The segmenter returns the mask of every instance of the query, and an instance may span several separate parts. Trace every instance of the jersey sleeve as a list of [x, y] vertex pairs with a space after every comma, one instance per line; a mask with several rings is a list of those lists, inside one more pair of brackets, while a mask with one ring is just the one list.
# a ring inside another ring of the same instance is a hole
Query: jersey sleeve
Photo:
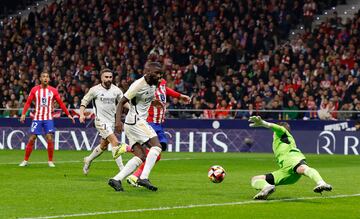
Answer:
[[282, 126], [276, 124], [272, 124], [271, 127], [271, 128], [273, 131], [277, 136], [281, 136], [286, 132], [286, 128], [285, 128]]
[[81, 101], [81, 106], [84, 106], [86, 108], [87, 105], [94, 99], [95, 95], [94, 87], [90, 88], [88, 92], [86, 94]]
[[134, 98], [139, 90], [144, 86], [146, 85], [146, 82], [144, 77], [141, 78], [132, 83], [129, 88], [124, 95], [128, 100], [130, 100]]
[[35, 88], [32, 88], [29, 95], [27, 100], [24, 106], [22, 113], [22, 115], [25, 115], [30, 106], [30, 105], [32, 101], [35, 97]]
[[174, 90], [168, 87], [166, 87], [166, 95], [174, 98], [179, 98], [181, 94], [178, 92], [177, 92]]
[[54, 93], [54, 97], [55, 99], [58, 103], [60, 107], [65, 113], [68, 117], [70, 114], [69, 112], [65, 105], [61, 99], [59, 94], [57, 90], [54, 87], [53, 91]]

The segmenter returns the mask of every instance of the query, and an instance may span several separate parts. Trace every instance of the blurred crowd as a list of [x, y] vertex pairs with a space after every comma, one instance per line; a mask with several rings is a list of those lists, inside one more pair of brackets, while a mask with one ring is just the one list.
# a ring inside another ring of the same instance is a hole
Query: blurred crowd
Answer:
[[[58, 89], [63, 100], [69, 108], [79, 109], [81, 99], [91, 86], [99, 83], [99, 70], [106, 67], [113, 69], [115, 84], [125, 91], [134, 80], [142, 76], [143, 66], [150, 54], [154, 54], [164, 65], [166, 70], [165, 78], [169, 87], [193, 97], [192, 104], [184, 105], [177, 99], [170, 99], [168, 109], [173, 110], [167, 116], [177, 118], [228, 118], [245, 119], [252, 115], [261, 115], [267, 119], [330, 119], [339, 120], [360, 119], [360, 113], [337, 113], [332, 111], [343, 110], [360, 111], [360, 46], [360, 17], [358, 12], [354, 18], [344, 21], [335, 13], [318, 27], [312, 27], [312, 22], [317, 12], [327, 5], [336, 4], [336, 1], [292, 0], [229, 0], [199, 1], [164, 0], [154, 1], [100, 0], [65, 0], [60, 3], [52, 3], [40, 11], [32, 11], [26, 20], [19, 18], [5, 19], [0, 27], [0, 107], [10, 109], [23, 107], [31, 88], [39, 83], [39, 73], [45, 69], [50, 72], [51, 84]], [[306, 28], [305, 34], [298, 34], [288, 41], [290, 30], [300, 24], [304, 24]], [[5, 117], [15, 117], [19, 115], [19, 110], [8, 110], [1, 113]], [[184, 112], [184, 109], [195, 109], [195, 112]], [[312, 110], [312, 112], [296, 112], [296, 110]], [[266, 113], [261, 110], [275, 110]], [[248, 110], [234, 112], [230, 110]]]

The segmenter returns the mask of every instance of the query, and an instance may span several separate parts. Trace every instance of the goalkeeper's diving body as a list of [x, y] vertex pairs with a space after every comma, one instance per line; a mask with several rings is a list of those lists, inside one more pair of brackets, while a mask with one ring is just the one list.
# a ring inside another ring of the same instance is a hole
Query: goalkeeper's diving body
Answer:
[[317, 170], [308, 166], [306, 162], [305, 157], [297, 147], [294, 139], [290, 132], [290, 128], [289, 124], [285, 122], [281, 122], [278, 124], [270, 123], [262, 120], [260, 116], [253, 116], [249, 118], [250, 127], [264, 127], [270, 129], [274, 132], [273, 137], [273, 150], [276, 161], [280, 168], [274, 172], [263, 175], [254, 176], [251, 181], [252, 187], [261, 191], [253, 197], [254, 199], [265, 200], [275, 191], [275, 186], [282, 185], [293, 184], [299, 180], [302, 174], [313, 180], [317, 184], [313, 191], [317, 193], [321, 193], [324, 191], [332, 191], [332, 186], [326, 183], [322, 178]]

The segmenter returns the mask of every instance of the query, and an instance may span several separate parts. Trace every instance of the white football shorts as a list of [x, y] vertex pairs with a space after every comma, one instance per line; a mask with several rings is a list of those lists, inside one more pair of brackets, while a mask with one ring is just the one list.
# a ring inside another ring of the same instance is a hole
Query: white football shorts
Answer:
[[110, 123], [106, 123], [101, 121], [97, 119], [95, 119], [95, 126], [98, 131], [100, 136], [104, 139], [107, 139], [107, 137], [114, 133], [115, 128], [115, 124]]
[[124, 130], [126, 135], [129, 140], [129, 145], [132, 146], [138, 142], [141, 146], [145, 143], [150, 139], [157, 136], [156, 132], [153, 129], [147, 122], [142, 119], [138, 119], [135, 124], [124, 124]]

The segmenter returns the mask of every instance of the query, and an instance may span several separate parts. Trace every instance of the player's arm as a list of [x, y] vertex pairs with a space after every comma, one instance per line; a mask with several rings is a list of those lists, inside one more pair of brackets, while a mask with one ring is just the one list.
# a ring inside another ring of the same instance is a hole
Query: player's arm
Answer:
[[286, 129], [283, 127], [277, 124], [269, 122], [267, 122], [264, 120], [259, 116], [251, 116], [249, 119], [250, 124], [248, 125], [251, 127], [262, 127], [270, 129], [274, 132], [276, 133], [276, 135], [280, 136], [286, 132]]
[[27, 111], [29, 108], [33, 99], [35, 98], [35, 92], [33, 88], [30, 92], [29, 96], [25, 104], [20, 118], [20, 121], [22, 124], [25, 120], [26, 115]]
[[61, 99], [59, 94], [57, 90], [54, 90], [54, 97], [55, 99], [58, 103], [60, 107], [65, 113], [68, 117], [68, 118], [72, 120], [73, 123], [75, 123], [75, 120], [74, 119], [69, 112], [65, 105]]
[[79, 111], [80, 116], [79, 114], [79, 119], [80, 123], [84, 123], [85, 121], [85, 117], [84, 113], [87, 106], [94, 97], [94, 93], [93, 88], [90, 88], [86, 95], [85, 95], [81, 101], [80, 112]]
[[180, 93], [168, 87], [166, 87], [166, 95], [174, 98], [178, 98], [183, 101], [185, 102], [183, 103], [189, 104], [191, 101], [191, 97], [188, 96]]
[[128, 101], [129, 103], [129, 99], [127, 99], [124, 95], [120, 100], [120, 101], [117, 106], [115, 120], [115, 128], [116, 132], [121, 133], [119, 132], [123, 131], [123, 122], [121, 120], [122, 115], [124, 111], [126, 105], [129, 106]]
[[280, 136], [287, 131], [286, 130], [284, 127], [283, 127], [274, 123], [271, 123], [264, 120], [259, 116], [251, 116], [248, 121], [250, 122], [249, 126], [252, 127], [264, 127], [270, 129], [278, 135]]

